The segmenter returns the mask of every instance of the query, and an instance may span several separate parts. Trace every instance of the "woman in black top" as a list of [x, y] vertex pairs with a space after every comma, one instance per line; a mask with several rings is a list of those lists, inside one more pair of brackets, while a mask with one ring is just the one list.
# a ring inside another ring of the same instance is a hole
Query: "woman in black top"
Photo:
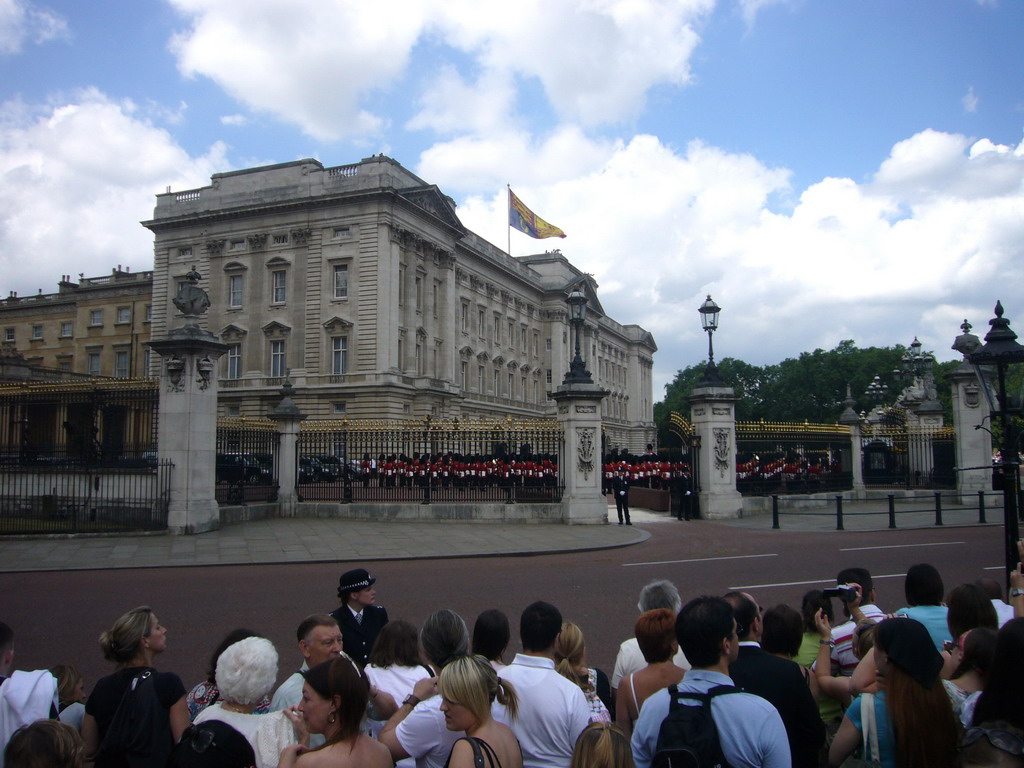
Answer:
[[[100, 679], [87, 700], [82, 732], [87, 758], [95, 761], [95, 768], [123, 768], [141, 766], [163, 768], [172, 747], [180, 738], [189, 722], [184, 686], [177, 674], [157, 672], [152, 666], [153, 659], [167, 647], [166, 630], [148, 606], [140, 606], [123, 615], [110, 630], [101, 635], [100, 644], [105, 658], [118, 666], [113, 674]], [[136, 748], [130, 750], [103, 742], [122, 702], [151, 712], [142, 712], [141, 719], [151, 716], [153, 721], [138, 733], [129, 732], [127, 736], [136, 736]]]

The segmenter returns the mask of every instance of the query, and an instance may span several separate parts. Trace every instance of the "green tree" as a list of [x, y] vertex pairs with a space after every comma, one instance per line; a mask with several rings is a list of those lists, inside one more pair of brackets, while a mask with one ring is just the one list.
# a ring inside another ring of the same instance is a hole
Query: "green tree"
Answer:
[[[741, 399], [737, 402], [737, 421], [748, 421], [803, 422], [834, 423], [842, 412], [848, 384], [858, 411], [871, 409], [874, 405], [863, 394], [877, 374], [888, 387], [887, 401], [892, 402], [904, 387], [896, 373], [907, 350], [904, 346], [858, 348], [852, 340], [844, 340], [831, 350], [816, 349], [773, 365], [757, 366], [732, 358], [723, 358], [718, 367], [723, 379]], [[667, 429], [672, 410], [689, 417], [688, 398], [703, 377], [706, 364], [698, 363], [680, 370], [673, 381], [666, 387], [665, 398], [654, 406], [655, 420], [659, 430], [659, 445], [674, 446], [676, 440]], [[945, 411], [947, 423], [951, 422], [950, 386], [943, 375], [957, 366], [956, 362], [935, 364], [934, 372], [939, 400]]]

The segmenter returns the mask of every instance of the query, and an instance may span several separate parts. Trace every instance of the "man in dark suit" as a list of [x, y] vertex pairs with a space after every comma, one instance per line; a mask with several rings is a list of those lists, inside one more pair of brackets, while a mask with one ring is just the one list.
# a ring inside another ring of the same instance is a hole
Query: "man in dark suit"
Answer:
[[818, 756], [825, 739], [825, 728], [807, 681], [797, 663], [767, 653], [759, 645], [763, 628], [758, 603], [746, 592], [730, 592], [724, 597], [733, 607], [740, 647], [737, 659], [729, 665], [729, 675], [736, 685], [767, 700], [778, 710], [786, 729], [794, 768], [815, 768], [818, 764]]
[[626, 525], [631, 525], [629, 509], [629, 492], [630, 482], [624, 471], [620, 468], [616, 473], [612, 480], [612, 488], [615, 499], [619, 525], [623, 524], [623, 518], [624, 516]]
[[330, 614], [337, 621], [343, 635], [343, 646], [345, 653], [362, 666], [366, 665], [375, 640], [380, 630], [389, 621], [386, 609], [376, 604], [376, 593], [373, 587], [375, 580], [366, 570], [360, 568], [345, 572], [339, 579], [338, 595], [342, 605]]

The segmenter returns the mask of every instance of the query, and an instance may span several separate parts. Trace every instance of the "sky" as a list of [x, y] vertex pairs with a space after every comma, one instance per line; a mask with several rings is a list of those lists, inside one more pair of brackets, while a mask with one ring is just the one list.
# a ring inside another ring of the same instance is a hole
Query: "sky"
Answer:
[[859, 346], [909, 344], [915, 336], [942, 361], [957, 357], [949, 347], [966, 318], [983, 337], [998, 298], [1019, 329], [1024, 329], [1024, 3], [1019, 0], [522, 0], [516, 4], [464, 0], [0, 0], [0, 296], [54, 292], [62, 275], [102, 275], [119, 265], [135, 272], [152, 268], [152, 234], [137, 222], [151, 217], [157, 192], [203, 187], [214, 173], [311, 157], [333, 167], [383, 152], [454, 198], [462, 224], [500, 247], [508, 247], [506, 183], [535, 213], [566, 232], [567, 238], [540, 240], [512, 231], [510, 251], [516, 256], [557, 249], [597, 281], [604, 310], [617, 322], [644, 326], [655, 337], [655, 400], [678, 370], [705, 359], [708, 345], [696, 310], [709, 293], [722, 308], [714, 353], [762, 365], [851, 339]]

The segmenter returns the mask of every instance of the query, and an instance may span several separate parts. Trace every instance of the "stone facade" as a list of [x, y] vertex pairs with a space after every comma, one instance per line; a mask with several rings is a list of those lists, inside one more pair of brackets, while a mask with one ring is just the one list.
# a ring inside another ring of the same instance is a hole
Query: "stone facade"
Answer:
[[55, 293], [21, 297], [14, 294], [0, 301], [0, 339], [8, 350], [16, 351], [31, 368], [65, 373], [124, 378], [146, 376], [150, 354], [144, 343], [150, 339], [150, 319], [153, 272], [130, 273], [117, 268], [110, 275], [72, 280], [70, 276], [63, 276]]
[[200, 323], [229, 346], [220, 363], [219, 415], [267, 416], [277, 404], [286, 375], [296, 387], [295, 403], [310, 418], [549, 417], [556, 413], [549, 393], [560, 384], [573, 352], [565, 298], [569, 287], [580, 281], [589, 301], [582, 351], [597, 385], [611, 392], [602, 404], [606, 446], [640, 451], [654, 438], [652, 364], [656, 346], [650, 333], [635, 325], [621, 325], [604, 314], [593, 281], [557, 251], [515, 258], [463, 227], [451, 199], [389, 158], [376, 155], [352, 165], [327, 168], [312, 159], [213, 175], [210, 187], [158, 195], [154, 218], [143, 223], [155, 234], [152, 334], [159, 339], [174, 313], [172, 298], [186, 273], [195, 265], [212, 304]]

